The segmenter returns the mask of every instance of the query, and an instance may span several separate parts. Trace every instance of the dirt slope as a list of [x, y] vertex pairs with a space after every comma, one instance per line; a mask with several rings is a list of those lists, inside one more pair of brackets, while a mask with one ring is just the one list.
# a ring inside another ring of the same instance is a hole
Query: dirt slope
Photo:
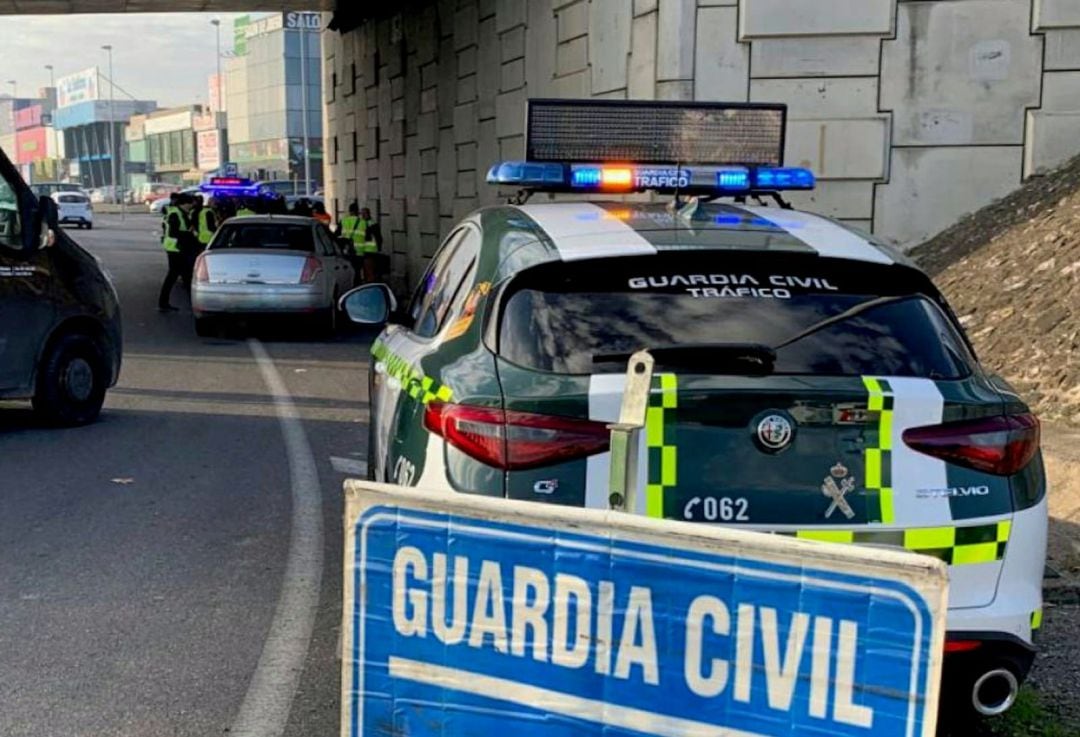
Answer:
[[912, 256], [931, 273], [956, 310], [985, 365], [1006, 377], [1046, 420], [1080, 426], [1080, 156], [1053, 174], [1032, 180], [1007, 197], [970, 216], [911, 252]]

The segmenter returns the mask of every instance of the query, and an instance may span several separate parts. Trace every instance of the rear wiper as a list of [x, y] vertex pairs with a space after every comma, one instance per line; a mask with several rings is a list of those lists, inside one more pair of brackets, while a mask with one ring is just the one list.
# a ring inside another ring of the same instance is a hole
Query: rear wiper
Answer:
[[882, 306], [918, 298], [918, 295], [906, 295], [881, 297], [861, 302], [843, 312], [815, 323], [801, 331], [797, 334], [773, 346], [773, 350], [777, 351], [836, 324], [843, 322], [864, 313]]
[[[675, 344], [647, 348], [649, 352], [659, 365], [692, 369], [708, 369], [710, 373], [744, 375], [762, 375], [771, 373], [776, 359], [776, 351], [766, 345], [755, 343], [721, 343], [717, 344]], [[627, 363], [633, 354], [629, 352], [623, 353], [595, 354], [592, 358], [593, 363]]]

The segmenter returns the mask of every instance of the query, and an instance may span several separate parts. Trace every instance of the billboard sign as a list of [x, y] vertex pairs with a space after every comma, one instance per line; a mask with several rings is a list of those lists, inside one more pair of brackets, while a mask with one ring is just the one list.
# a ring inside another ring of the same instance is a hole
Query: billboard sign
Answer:
[[221, 132], [216, 129], [200, 131], [196, 133], [197, 149], [197, 167], [202, 171], [210, 171], [218, 169], [221, 164]]
[[322, 17], [321, 13], [315, 12], [288, 12], [284, 14], [284, 27], [291, 30], [296, 29], [315, 31], [321, 30], [322, 24]]
[[100, 99], [100, 73], [96, 66], [77, 73], [60, 78], [57, 82], [58, 107], [64, 108], [78, 103]]
[[823, 544], [760, 533], [601, 511], [406, 489], [350, 480], [347, 484], [345, 598], [343, 629], [342, 734], [351, 737], [379, 734], [450, 737], [486, 734], [613, 737], [645, 734], [762, 737], [827, 734], [837, 737], [933, 737], [935, 730], [946, 613], [947, 573], [941, 561], [904, 552]]

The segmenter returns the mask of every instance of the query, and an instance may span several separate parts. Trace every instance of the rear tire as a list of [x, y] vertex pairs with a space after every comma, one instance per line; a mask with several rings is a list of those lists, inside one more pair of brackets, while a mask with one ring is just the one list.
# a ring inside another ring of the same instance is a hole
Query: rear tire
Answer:
[[333, 338], [337, 335], [338, 329], [338, 312], [335, 299], [334, 304], [328, 309], [320, 313], [317, 318], [317, 327], [319, 334], [328, 338]]
[[103, 404], [108, 383], [108, 365], [101, 347], [92, 337], [79, 334], [69, 334], [61, 337], [53, 343], [39, 366], [36, 389], [32, 402], [34, 409], [50, 424], [62, 426], [80, 426], [94, 421], [98, 416]]
[[194, 327], [196, 335], [200, 337], [216, 337], [218, 330], [218, 325], [214, 318], [208, 317], [196, 317], [194, 320]]
[[86, 229], [91, 230], [93, 229], [93, 224], [91, 223], [87, 223], [86, 225]]

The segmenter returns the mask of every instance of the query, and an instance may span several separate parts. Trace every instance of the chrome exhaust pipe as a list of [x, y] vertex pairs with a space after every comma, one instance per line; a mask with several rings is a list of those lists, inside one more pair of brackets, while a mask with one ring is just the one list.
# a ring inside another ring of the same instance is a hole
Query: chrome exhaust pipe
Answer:
[[1011, 708], [1015, 702], [1018, 694], [1019, 686], [1017, 678], [1009, 669], [999, 668], [986, 672], [975, 681], [972, 691], [972, 703], [977, 713], [984, 716], [990, 717], [1002, 714]]

